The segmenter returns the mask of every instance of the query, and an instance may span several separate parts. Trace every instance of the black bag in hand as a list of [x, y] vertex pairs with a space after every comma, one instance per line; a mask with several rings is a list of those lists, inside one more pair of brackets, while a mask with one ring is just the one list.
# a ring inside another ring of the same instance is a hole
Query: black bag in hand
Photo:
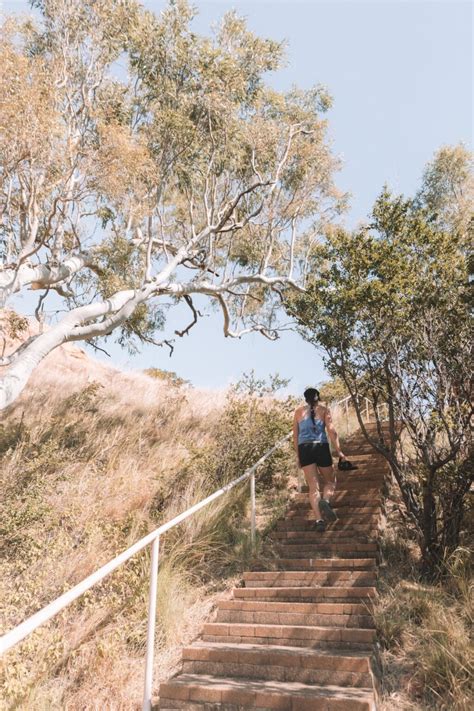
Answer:
[[346, 459], [339, 458], [338, 465], [338, 469], [342, 471], [354, 470], [358, 469], [358, 466]]

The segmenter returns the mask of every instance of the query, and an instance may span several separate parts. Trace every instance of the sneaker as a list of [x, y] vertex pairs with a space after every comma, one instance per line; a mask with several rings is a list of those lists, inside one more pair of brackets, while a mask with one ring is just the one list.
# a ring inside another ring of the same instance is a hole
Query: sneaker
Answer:
[[324, 499], [320, 499], [319, 503], [319, 507], [322, 515], [324, 516], [325, 520], [329, 522], [333, 522], [337, 520], [337, 515], [333, 509], [328, 501]]
[[321, 520], [317, 520], [314, 524], [314, 529], [319, 532], [324, 532], [326, 529], [326, 523], [324, 520], [320, 519]]

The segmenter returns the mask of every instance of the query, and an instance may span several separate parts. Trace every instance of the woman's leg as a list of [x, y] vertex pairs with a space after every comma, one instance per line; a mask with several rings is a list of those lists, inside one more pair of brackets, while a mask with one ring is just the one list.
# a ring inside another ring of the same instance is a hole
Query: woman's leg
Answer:
[[335, 492], [336, 484], [336, 478], [333, 465], [326, 467], [318, 466], [319, 471], [324, 483], [323, 492], [322, 496], [326, 501], [330, 501]]
[[331, 499], [334, 494], [336, 485], [336, 479], [333, 467], [332, 465], [326, 467], [318, 466], [319, 472], [323, 480], [323, 495], [320, 501], [320, 510], [324, 517], [329, 522], [333, 522], [338, 519], [330, 504]]
[[322, 516], [319, 508], [320, 494], [317, 473], [317, 469], [315, 464], [312, 464], [302, 467], [309, 490], [309, 501], [317, 520], [321, 520]]

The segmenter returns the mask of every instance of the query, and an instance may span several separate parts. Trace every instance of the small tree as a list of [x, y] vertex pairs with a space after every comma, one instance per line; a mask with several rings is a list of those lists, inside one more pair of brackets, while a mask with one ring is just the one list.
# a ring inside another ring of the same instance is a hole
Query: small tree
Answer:
[[336, 376], [335, 378], [322, 382], [317, 386], [322, 400], [330, 403], [344, 398], [348, 396], [347, 388], [344, 382], [340, 377]]
[[202, 295], [222, 311], [225, 335], [236, 337], [253, 330], [273, 339], [278, 337], [281, 285], [302, 286], [310, 243], [344, 203], [331, 178], [337, 165], [326, 143], [323, 114], [331, 104], [324, 88], [278, 93], [265, 84], [264, 74], [281, 66], [282, 45], [256, 37], [234, 13], [227, 14], [213, 37], [200, 37], [190, 29], [193, 13], [185, 0], [171, 1], [159, 17], [143, 9], [136, 0], [95, 0], [73, 3], [63, 0], [34, 0], [42, 15], [42, 24], [6, 22], [0, 34], [0, 213], [0, 306], [5, 307], [12, 296], [29, 288], [38, 292], [37, 315], [40, 321], [46, 298], [61, 316], [48, 330], [26, 341], [1, 360], [0, 409], [13, 402], [42, 358], [63, 342], [82, 340], [91, 343], [114, 332], [123, 346], [138, 340], [163, 345], [156, 336], [165, 323], [166, 310], [183, 300], [190, 308], [190, 322], [175, 334], [183, 337], [198, 320], [200, 312], [193, 302], [194, 295]]
[[[467, 222], [464, 230], [455, 215], [455, 206], [450, 202], [451, 230], [422, 200], [423, 190], [415, 201], [392, 196], [386, 188], [375, 203], [370, 225], [351, 234], [340, 231], [329, 234], [326, 243], [315, 251], [314, 261], [325, 265], [320, 275], [312, 279], [306, 294], [289, 298], [289, 308], [298, 318], [302, 335], [323, 351], [328, 369], [333, 376], [342, 378], [353, 400], [361, 429], [372, 445], [386, 457], [401, 491], [409, 520], [413, 525], [421, 547], [425, 572], [435, 574], [446, 556], [458, 545], [465, 500], [473, 478], [472, 455], [469, 431], [472, 414], [472, 360], [470, 332]], [[376, 418], [376, 434], [364, 425], [360, 395], [370, 399]], [[388, 406], [388, 431], [384, 429], [379, 406], [383, 403]]]

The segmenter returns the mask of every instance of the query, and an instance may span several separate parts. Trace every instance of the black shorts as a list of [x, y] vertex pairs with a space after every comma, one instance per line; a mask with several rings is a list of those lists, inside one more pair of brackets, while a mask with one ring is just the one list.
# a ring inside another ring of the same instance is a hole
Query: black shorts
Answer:
[[323, 467], [331, 467], [333, 462], [330, 450], [329, 443], [307, 442], [298, 445], [298, 452], [300, 464], [303, 467], [312, 464]]

